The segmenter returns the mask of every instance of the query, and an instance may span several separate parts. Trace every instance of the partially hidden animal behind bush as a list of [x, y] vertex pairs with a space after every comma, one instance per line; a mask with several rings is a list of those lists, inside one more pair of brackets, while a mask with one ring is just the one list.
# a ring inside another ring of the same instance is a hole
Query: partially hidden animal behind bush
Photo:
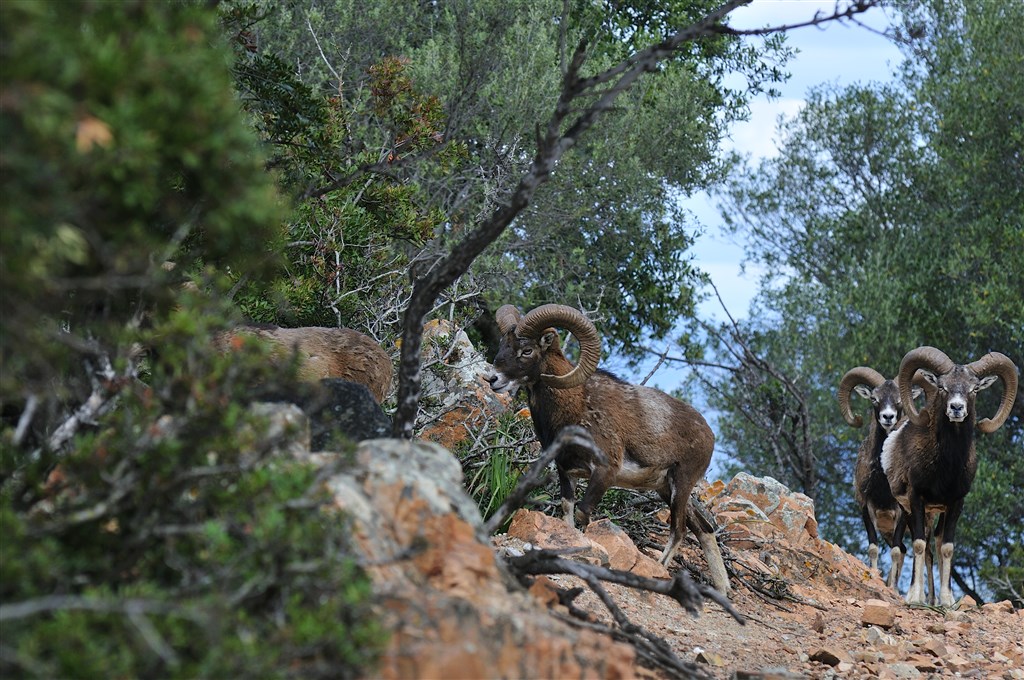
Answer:
[[[726, 595], [730, 584], [712, 527], [702, 525], [702, 518], [687, 510], [691, 491], [710, 465], [715, 436], [703, 417], [693, 407], [656, 389], [629, 384], [596, 367], [600, 357], [600, 340], [594, 324], [575, 308], [548, 303], [523, 315], [511, 304], [500, 307], [495, 316], [502, 336], [494, 364], [495, 373], [488, 379], [494, 391], [513, 391], [521, 386], [526, 392], [535, 429], [542, 446], [549, 446], [561, 429], [572, 424], [585, 427], [608, 460], [602, 464], [586, 449], [567, 447], [555, 460], [566, 521], [572, 526], [577, 519], [585, 526], [605, 492], [612, 487], [653, 490], [670, 506], [671, 534], [660, 561], [667, 566], [690, 527], [703, 548], [714, 587]], [[574, 367], [561, 350], [556, 327], [570, 331], [580, 343], [580, 360]], [[581, 503], [575, 504], [576, 477], [589, 480]]]
[[[935, 535], [937, 552], [940, 559], [939, 604], [947, 606], [954, 604], [950, 583], [956, 525], [963, 508], [964, 500], [972, 485], [977, 467], [974, 433], [975, 425], [983, 433], [993, 433], [1006, 421], [1015, 400], [1018, 382], [1017, 368], [1004, 354], [992, 352], [969, 364], [956, 364], [938, 348], [923, 346], [910, 351], [903, 358], [897, 379], [902, 403], [908, 418], [890, 434], [883, 445], [882, 464], [892, 492], [905, 513], [896, 526], [897, 535], [901, 534], [909, 517], [914, 553], [913, 576], [906, 598], [908, 603], [925, 603], [923, 581], [927, 513], [937, 511], [943, 513]], [[1001, 378], [1004, 390], [998, 410], [992, 418], [977, 419], [975, 405], [977, 393], [991, 386]], [[919, 412], [912, 398], [911, 379], [919, 369], [926, 380], [936, 388], [935, 396]]]
[[329, 378], [338, 378], [365, 385], [379, 404], [389, 395], [394, 371], [390, 355], [371, 337], [349, 328], [317, 327], [285, 328], [274, 326], [250, 325], [238, 327], [215, 336], [214, 345], [219, 351], [228, 352], [237, 348], [247, 335], [267, 342], [280, 349], [273, 354], [281, 360], [288, 360], [294, 356], [298, 362], [298, 379], [311, 382]]
[[[837, 396], [843, 417], [851, 427], [858, 428], [863, 425], [862, 417], [854, 413], [849, 402], [853, 392], [870, 401], [873, 415], [867, 434], [859, 447], [854, 476], [855, 496], [869, 540], [868, 551], [871, 569], [878, 569], [878, 535], [882, 536], [890, 547], [891, 567], [887, 581], [890, 588], [897, 588], [905, 552], [903, 536], [895, 536], [895, 529], [901, 510], [892, 493], [881, 463], [882, 446], [889, 433], [903, 417], [903, 409], [896, 380], [887, 379], [875, 369], [867, 366], [858, 366], [846, 372], [840, 382]], [[923, 388], [915, 385], [912, 395], [915, 399], [922, 394]]]

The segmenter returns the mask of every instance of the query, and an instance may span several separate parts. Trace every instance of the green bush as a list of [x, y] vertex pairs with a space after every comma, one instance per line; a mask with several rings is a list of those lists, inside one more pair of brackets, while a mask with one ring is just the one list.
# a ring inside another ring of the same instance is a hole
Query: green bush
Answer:
[[[44, 677], [354, 677], [371, 664], [384, 638], [370, 611], [370, 583], [352, 555], [345, 519], [331, 513], [322, 477], [330, 472], [277, 456], [264, 419], [252, 413], [246, 403], [297, 387], [291, 382], [294, 367], [273, 368], [266, 347], [247, 341], [231, 357], [218, 356], [200, 341], [211, 333], [216, 310], [184, 300], [184, 306], [152, 330], [148, 339], [161, 341], [159, 360], [153, 362], [148, 382], [124, 388], [119, 406], [93, 430], [77, 438], [59, 462], [27, 464], [3, 487], [0, 613], [4, 651], [0, 661], [4, 674]], [[31, 615], [16, 615], [24, 607], [39, 609]]]
[[[225, 358], [213, 351], [210, 339], [232, 316], [229, 285], [270, 272], [284, 234], [285, 208], [234, 93], [230, 59], [211, 11], [198, 3], [107, 2], [51, 3], [0, 2], [0, 39], [4, 62], [0, 85], [1, 164], [4, 200], [0, 213], [0, 287], [3, 291], [0, 357], [0, 676], [49, 678], [352, 677], [365, 675], [385, 638], [371, 614], [371, 584], [353, 556], [346, 519], [329, 511], [322, 471], [275, 453], [265, 422], [248, 405], [296, 390], [293, 366], [274, 366], [265, 348], [247, 341]], [[181, 289], [182, 272], [193, 276], [209, 296]], [[68, 436], [54, 436], [68, 423], [77, 423]]]
[[[4, 199], [0, 213], [0, 283], [4, 323], [0, 329], [3, 364], [0, 388], [7, 393], [49, 390], [55, 377], [68, 386], [64, 368], [97, 347], [116, 355], [126, 326], [171, 303], [173, 288], [166, 284], [201, 262], [254, 278], [271, 269], [283, 235], [284, 206], [264, 168], [254, 134], [240, 114], [231, 79], [229, 50], [213, 48], [217, 28], [209, 11], [194, 3], [11, 1], [0, 4], [3, 59], [0, 128], [4, 149], [0, 163]], [[179, 264], [172, 274], [162, 267], [167, 259]]]

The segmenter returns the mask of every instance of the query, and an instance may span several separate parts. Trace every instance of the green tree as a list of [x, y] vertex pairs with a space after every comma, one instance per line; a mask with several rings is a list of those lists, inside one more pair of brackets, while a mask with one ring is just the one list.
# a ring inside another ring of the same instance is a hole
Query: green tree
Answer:
[[[65, 8], [53, 3], [5, 2], [2, 133], [5, 149], [1, 160], [4, 200], [0, 226], [3, 372], [0, 381], [5, 396], [40, 394], [71, 365], [105, 354], [126, 361], [131, 344], [121, 337], [129, 324], [139, 325], [152, 307], [166, 306], [179, 273], [205, 264], [245, 270], [255, 277], [267, 268], [279, 243], [279, 200], [253, 152], [253, 134], [240, 122], [222, 52], [205, 48], [209, 18], [193, 7], [167, 13], [137, 2], [103, 9], [81, 5]], [[89, 381], [61, 381], [68, 387], [78, 384], [78, 394], [61, 395], [72, 400], [88, 395]], [[179, 265], [170, 275], [162, 265], [172, 258]], [[165, 14], [174, 21], [165, 31], [159, 28]], [[45, 25], [50, 38], [38, 41]], [[132, 31], [134, 21], [146, 30]]]
[[[1024, 7], [980, 2], [904, 2], [906, 50], [902, 87], [874, 85], [819, 89], [809, 94], [807, 108], [783, 127], [784, 145], [781, 155], [745, 172], [727, 196], [724, 214], [735, 232], [746, 236], [748, 258], [784, 275], [765, 280], [753, 320], [743, 332], [799, 391], [784, 411], [793, 412], [796, 401], [806, 402], [812, 433], [806, 453], [819, 469], [814, 490], [824, 534], [853, 548], [863, 544], [850, 491], [857, 444], [862, 434], [844, 426], [835, 404], [835, 388], [844, 371], [865, 363], [892, 377], [906, 351], [925, 343], [939, 347], [957, 361], [969, 362], [994, 349], [1008, 355], [1019, 367], [1024, 365], [1024, 302], [1018, 292], [1024, 287], [1024, 197], [1020, 173], [1024, 171], [1024, 86], [1019, 77], [1024, 44], [1016, 28], [1024, 18]], [[1022, 532], [1024, 508], [1014, 490], [1024, 478], [1019, 442], [1024, 441], [1024, 406], [1019, 399], [1009, 420], [995, 435], [978, 435], [979, 473], [957, 533], [956, 567], [967, 574], [961, 586], [984, 585], [987, 594], [1007, 594], [999, 579], [1018, 569]], [[727, 445], [741, 462], [800, 485], [799, 472], [762, 445], [764, 431], [736, 406], [746, 386], [729, 372], [709, 380], [731, 399], [724, 432]], [[768, 388], [743, 407], [770, 414], [779, 382], [768, 379]], [[998, 388], [979, 397], [979, 411], [993, 410]]]
[[[0, 411], [0, 675], [7, 677], [353, 677], [365, 675], [383, 639], [369, 611], [370, 582], [352, 558], [345, 518], [324, 518], [328, 502], [315, 468], [276, 456], [266, 417], [248, 405], [278, 388], [296, 389], [290, 366], [274, 369], [261, 347], [245, 346], [232, 358], [213, 355], [210, 338], [230, 318], [228, 280], [241, 271], [255, 281], [274, 268], [286, 211], [234, 92], [228, 51], [221, 43], [213, 12], [196, 3], [45, 3], [25, 1], [0, 3], [2, 176], [4, 200], [0, 219]], [[183, 272], [209, 286], [212, 296], [182, 290]]]
[[[473, 266], [462, 287], [485, 292], [483, 306], [493, 308], [508, 301], [526, 307], [555, 299], [601, 310], [604, 332], [611, 346], [629, 351], [642, 331], [661, 336], [691, 307], [698, 276], [685, 253], [695, 228], [673, 206], [677, 196], [711, 185], [723, 176], [724, 166], [716, 151], [727, 122], [743, 115], [746, 95], [783, 77], [777, 66], [787, 55], [778, 37], [756, 47], [734, 36], [710, 33], [676, 50], [638, 87], [631, 89], [559, 166], [499, 242]], [[356, 3], [342, 0], [310, 7], [297, 3], [258, 5], [267, 17], [252, 27], [255, 45], [291, 66], [305, 85], [355, 103], [371, 85], [371, 69], [384, 56], [402, 57], [415, 87], [439, 98], [445, 113], [439, 133], [461, 151], [456, 164], [408, 163], [388, 171], [429, 200], [416, 203], [421, 215], [437, 210], [432, 242], [422, 254], [429, 264], [509, 197], [536, 154], [537, 129], [559, 97], [567, 47], [586, 40], [586, 75], [597, 74], [640, 47], [659, 42], [716, 7], [712, 2], [633, 3], [597, 11], [589, 3], [573, 3], [566, 18], [559, 2]], [[749, 88], [736, 92], [724, 86], [724, 73], [737, 69], [749, 77]], [[381, 145], [367, 143], [377, 153]]]

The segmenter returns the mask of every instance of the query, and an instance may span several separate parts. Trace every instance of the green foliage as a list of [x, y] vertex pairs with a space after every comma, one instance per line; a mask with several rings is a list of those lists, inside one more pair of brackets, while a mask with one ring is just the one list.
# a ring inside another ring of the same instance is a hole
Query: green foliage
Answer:
[[[1024, 367], [1024, 266], [1024, 202], [1021, 124], [1024, 83], [1019, 77], [1024, 40], [1014, 28], [1024, 21], [1024, 7], [1017, 3], [905, 2], [907, 34], [917, 36], [908, 46], [902, 87], [870, 85], [819, 89], [809, 94], [807, 107], [784, 127], [785, 146], [780, 155], [745, 173], [730, 192], [727, 216], [735, 230], [748, 236], [748, 257], [785, 276], [768, 278], [759, 297], [758, 315], [748, 328], [758, 352], [798, 385], [807, 406], [810, 450], [820, 475], [813, 490], [823, 534], [858, 551], [863, 540], [850, 490], [857, 446], [864, 433], [845, 427], [835, 404], [835, 391], [841, 375], [852, 366], [867, 365], [893, 377], [905, 352], [919, 345], [934, 345], [962, 364], [993, 351], [1002, 352]], [[998, 433], [976, 435], [980, 470], [958, 527], [956, 568], [982, 579], [986, 592], [1007, 592], [996, 577], [1019, 572], [1021, 532], [1005, 528], [1024, 526], [1024, 509], [1017, 494], [1024, 468], [1019, 452], [1024, 432], [1024, 406], [1019, 397], [1009, 419]], [[749, 413], [772, 414], [772, 397], [730, 376], [715, 384], [729, 399], [730, 415], [722, 429], [724, 443], [748, 468], [792, 481], [800, 472], [765, 445], [764, 426], [754, 424]], [[1002, 389], [1000, 384], [978, 397], [978, 412], [992, 414]], [[794, 413], [792, 399], [783, 411]]]
[[[466, 479], [466, 490], [477, 504], [484, 519], [488, 519], [505, 501], [516, 486], [520, 477], [533, 462], [527, 457], [529, 452], [527, 445], [534, 437], [531, 421], [515, 412], [510, 411], [503, 414], [493, 423], [485, 423], [479, 431], [471, 433], [470, 443], [455, 452], [462, 463]], [[532, 497], [538, 501], [552, 494], [539, 490]]]
[[406, 270], [417, 249], [436, 234], [444, 214], [429, 202], [421, 176], [454, 172], [461, 161], [461, 145], [443, 140], [445, 114], [437, 97], [423, 94], [410, 77], [408, 61], [391, 55], [362, 64], [350, 87], [329, 89], [311, 86], [294, 72], [292, 55], [252, 48], [253, 31], [274, 36], [274, 17], [288, 7], [263, 10], [255, 4], [231, 4], [224, 9], [223, 23], [239, 48], [235, 71], [239, 90], [261, 136], [271, 150], [270, 167], [276, 170], [283, 189], [297, 198], [288, 229], [288, 245], [285, 264], [270, 284], [243, 282], [237, 299], [248, 318], [285, 325], [343, 325], [368, 330], [377, 337], [395, 334], [396, 309], [409, 290]]
[[[345, 518], [330, 515], [319, 471], [276, 454], [264, 418], [249, 403], [295, 389], [292, 366], [275, 367], [264, 347], [243, 342], [229, 358], [214, 354], [210, 339], [231, 318], [230, 283], [242, 276], [253, 282], [272, 269], [282, 244], [283, 207], [233, 91], [228, 50], [218, 48], [214, 17], [198, 3], [63, 3], [7, 2], [0, 5], [4, 69], [0, 83], [3, 193], [0, 257], [2, 297], [0, 421], [0, 675], [7, 677], [363, 677], [384, 638], [369, 611], [370, 585], [352, 555]], [[186, 275], [214, 294], [207, 296], [181, 289]]]
[[146, 385], [129, 386], [121, 396], [121, 406], [80, 439], [54, 469], [52, 458], [26, 466], [3, 490], [2, 601], [6, 604], [52, 599], [51, 607], [35, 615], [4, 622], [5, 671], [35, 677], [321, 677], [354, 677], [371, 662], [383, 638], [369, 611], [370, 583], [355, 563], [344, 518], [330, 517], [330, 498], [321, 480], [326, 471], [275, 455], [276, 440], [267, 437], [267, 421], [245, 404], [289, 383], [288, 369], [273, 369], [266, 348], [245, 343], [233, 357], [215, 356], [202, 340], [214, 330], [203, 319], [217, 319], [211, 308], [188, 304], [151, 331], [163, 348]]
[[207, 47], [211, 24], [209, 15], [193, 4], [7, 2], [0, 8], [4, 57], [0, 129], [5, 148], [0, 163], [5, 200], [0, 215], [2, 311], [3, 393], [42, 391], [76, 354], [73, 342], [118, 345], [121, 325], [169, 298], [169, 277], [160, 266], [171, 258], [180, 264], [174, 277], [197, 261], [239, 269], [256, 279], [279, 246], [279, 201], [254, 152], [252, 131], [241, 121], [226, 68], [226, 52]]
[[[642, 44], [657, 40], [702, 14], [712, 3], [638, 3], [598, 9], [588, 3], [572, 3], [565, 21], [561, 2], [504, 2], [398, 3], [388, 0], [365, 3], [337, 0], [308, 8], [299, 3], [256, 3], [253, 10], [267, 16], [249, 27], [262, 54], [272, 54], [293, 68], [303, 86], [343, 102], [345, 131], [320, 157], [342, 150], [340, 155], [401, 153], [398, 142], [408, 137], [423, 141], [406, 145], [424, 158], [409, 153], [382, 173], [362, 175], [341, 194], [360, 197], [372, 187], [402, 185], [395, 199], [414, 211], [397, 210], [405, 223], [423, 224], [422, 237], [435, 239], [419, 254], [416, 238], [402, 253], [429, 263], [505, 200], [533, 158], [536, 127], [548, 118], [561, 88], [562, 28], [568, 49], [587, 37], [589, 49], [585, 73], [596, 73]], [[501, 241], [475, 263], [469, 277], [475, 290], [485, 291], [488, 308], [509, 302], [524, 307], [556, 300], [605, 312], [602, 330], [610, 345], [631, 355], [642, 332], [661, 337], [694, 306], [693, 291], [699, 279], [686, 255], [694, 229], [674, 206], [677, 196], [714, 184], [725, 172], [716, 150], [726, 124], [743, 115], [747, 94], [785, 76], [777, 69], [787, 54], [779, 38], [754, 47], [727, 35], [690, 45], [634, 89], [586, 135]], [[721, 78], [733, 69], [746, 75], [749, 89], [730, 91]], [[323, 310], [347, 292], [344, 284], [321, 300], [296, 305]], [[376, 96], [395, 102], [382, 106], [368, 101]], [[323, 274], [307, 279], [324, 289]], [[335, 170], [327, 186], [346, 175]], [[342, 321], [351, 311], [338, 308]]]

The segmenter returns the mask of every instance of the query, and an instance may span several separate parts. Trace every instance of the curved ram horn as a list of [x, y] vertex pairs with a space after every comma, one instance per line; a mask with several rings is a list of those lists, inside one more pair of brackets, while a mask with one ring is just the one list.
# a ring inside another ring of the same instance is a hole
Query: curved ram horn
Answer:
[[523, 337], [537, 339], [548, 327], [559, 327], [570, 331], [577, 339], [580, 345], [580, 359], [578, 365], [570, 372], [561, 376], [542, 374], [541, 379], [545, 384], [558, 389], [572, 388], [583, 384], [596, 370], [601, 355], [600, 338], [593, 323], [578, 310], [564, 305], [546, 304], [532, 310], [522, 318], [517, 332]]
[[912, 385], [921, 389], [923, 393], [925, 402], [925, 407], [933, 401], [938, 391], [938, 388], [927, 380], [920, 369], [914, 375], [913, 381]]
[[927, 426], [930, 416], [930, 411], [927, 407], [919, 413], [912, 399], [912, 389], [913, 379], [918, 369], [925, 369], [937, 375], [945, 374], [952, 370], [955, 366], [954, 362], [943, 352], [936, 348], [928, 346], [922, 346], [908, 352], [901, 362], [897, 382], [904, 411], [908, 417], [914, 424]]
[[965, 367], [980, 378], [990, 375], [997, 375], [1002, 379], [1004, 387], [1001, 403], [995, 415], [991, 418], [986, 418], [977, 422], [977, 427], [981, 432], [990, 433], [998, 429], [1005, 421], [1009, 415], [1016, 396], [1018, 379], [1016, 367], [1008, 357], [998, 352], [991, 352]]
[[863, 421], [862, 416], [854, 414], [850, 406], [850, 397], [852, 389], [860, 384], [867, 384], [872, 390], [885, 382], [885, 378], [875, 369], [865, 366], [859, 366], [849, 370], [842, 378], [839, 386], [838, 399], [841, 411], [846, 422], [853, 427], [858, 428], [862, 426]]
[[520, 311], [512, 305], [507, 304], [498, 308], [495, 314], [495, 320], [499, 328], [500, 332], [504, 335], [511, 331], [516, 329], [522, 317]]

